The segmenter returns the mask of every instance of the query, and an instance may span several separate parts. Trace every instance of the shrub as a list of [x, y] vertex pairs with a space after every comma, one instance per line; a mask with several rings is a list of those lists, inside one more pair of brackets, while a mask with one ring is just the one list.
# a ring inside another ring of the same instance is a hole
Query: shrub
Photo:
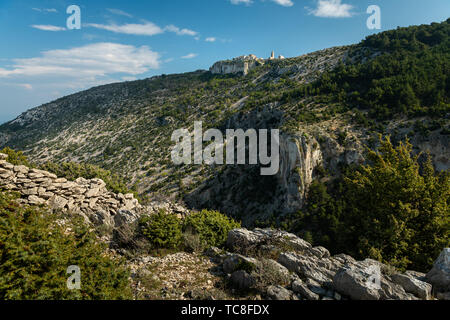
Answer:
[[157, 214], [142, 217], [139, 223], [144, 236], [146, 236], [152, 245], [158, 248], [168, 248], [172, 249], [176, 248], [181, 244], [182, 236], [182, 227], [180, 219], [174, 214], [167, 214], [164, 210], [160, 210]]
[[55, 174], [59, 177], [63, 177], [69, 180], [73, 181], [80, 177], [87, 179], [99, 178], [104, 181], [108, 190], [115, 193], [134, 193], [136, 197], [138, 195], [135, 191], [128, 188], [124, 180], [116, 174], [108, 170], [103, 169], [97, 166], [89, 164], [68, 162], [60, 163], [48, 162], [40, 166], [40, 169], [48, 171]]
[[[50, 215], [41, 208], [31, 207], [21, 207], [16, 204], [13, 196], [0, 193], [0, 300], [33, 300], [50, 299], [54, 300], [75, 299], [91, 299], [95, 300], [104, 299], [132, 299], [129, 283], [129, 272], [124, 266], [122, 260], [116, 260], [105, 255], [105, 247], [99, 244], [94, 233], [89, 230], [80, 219], [68, 220], [64, 227], [56, 221], [62, 217], [55, 215]], [[81, 273], [81, 290], [68, 290], [66, 283], [68, 277], [67, 268], [72, 265], [80, 266]]]
[[21, 151], [17, 151], [17, 152], [12, 149], [8, 147], [4, 148], [5, 149], [0, 150], [0, 154], [1, 153], [8, 155], [7, 161], [12, 164], [15, 165], [24, 165], [30, 167], [32, 167], [31, 163], [29, 162], [27, 158]]
[[186, 219], [184, 225], [185, 230], [191, 229], [200, 236], [200, 239], [209, 246], [214, 246], [221, 247], [225, 245], [229, 231], [240, 227], [240, 223], [235, 222], [234, 220], [216, 211], [201, 210], [203, 211], [191, 214]]

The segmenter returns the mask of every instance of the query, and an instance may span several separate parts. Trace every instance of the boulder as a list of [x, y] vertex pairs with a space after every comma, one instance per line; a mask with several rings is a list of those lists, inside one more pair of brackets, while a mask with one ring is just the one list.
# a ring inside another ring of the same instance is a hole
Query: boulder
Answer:
[[302, 297], [308, 300], [319, 300], [319, 295], [313, 292], [308, 288], [306, 284], [304, 284], [301, 280], [297, 280], [293, 282], [291, 286], [293, 291], [296, 293], [300, 294]]
[[242, 290], [247, 290], [251, 288], [255, 285], [256, 281], [250, 274], [243, 270], [240, 270], [233, 272], [230, 279], [232, 283], [237, 289]]
[[431, 298], [431, 294], [432, 288], [431, 284], [421, 281], [414, 277], [410, 274], [395, 274], [391, 276], [393, 282], [403, 287], [406, 292], [411, 293], [417, 296], [422, 299], [428, 300]]
[[224, 260], [223, 266], [222, 266], [225, 273], [229, 274], [235, 272], [233, 271], [241, 270], [250, 271], [250, 269], [252, 269], [256, 268], [257, 264], [259, 263], [257, 259], [251, 258], [246, 257], [239, 254], [232, 254]]
[[140, 215], [134, 212], [124, 210], [120, 210], [113, 216], [115, 227], [120, 227], [124, 225], [128, 225], [132, 224], [138, 220]]
[[299, 254], [293, 253], [283, 253], [279, 255], [278, 262], [289, 270], [289, 271], [297, 273], [299, 276], [313, 279], [322, 285], [326, 285], [332, 282], [332, 278], [337, 270], [330, 261], [327, 265], [327, 262], [321, 261], [317, 258], [309, 256], [304, 256]]
[[269, 286], [267, 289], [267, 297], [272, 300], [291, 300], [293, 297], [293, 293], [287, 289], [281, 286], [277, 285], [278, 286]]
[[374, 283], [371, 280], [374, 275], [372, 271], [372, 267], [377, 268], [377, 265], [369, 262], [361, 262], [353, 265], [346, 265], [337, 272], [333, 279], [333, 283], [335, 290], [344, 295], [348, 296], [354, 300], [380, 300], [381, 285]]
[[445, 248], [440, 254], [436, 261], [435, 261], [433, 266], [431, 270], [427, 273], [426, 277], [427, 281], [433, 285], [433, 290], [440, 292], [450, 292], [450, 248]]
[[258, 228], [252, 231], [245, 229], [235, 229], [230, 231], [228, 235], [227, 245], [230, 249], [243, 247], [264, 245], [272, 243], [275, 244], [281, 244], [285, 245], [293, 250], [303, 251], [311, 248], [312, 246], [307, 242], [291, 233], [283, 231], [270, 229], [258, 229]]

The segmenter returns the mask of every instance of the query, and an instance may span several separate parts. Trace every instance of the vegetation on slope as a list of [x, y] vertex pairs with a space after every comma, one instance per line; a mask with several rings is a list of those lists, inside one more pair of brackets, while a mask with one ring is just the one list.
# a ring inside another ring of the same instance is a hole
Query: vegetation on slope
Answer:
[[421, 166], [417, 156], [411, 156], [412, 146], [407, 142], [394, 147], [388, 138], [382, 140], [378, 153], [369, 149], [368, 156], [370, 164], [348, 170], [339, 180], [327, 185], [316, 181], [310, 188], [307, 208], [297, 215], [295, 222], [291, 227], [295, 232], [305, 235], [316, 244], [324, 245], [335, 253], [345, 252], [358, 258], [370, 257], [387, 263], [402, 269], [429, 270], [434, 260], [442, 249], [450, 245], [450, 209], [450, 172], [436, 173], [430, 159]]
[[241, 227], [240, 223], [216, 211], [203, 210], [200, 212], [196, 212], [191, 214], [183, 220], [179, 219], [175, 214], [168, 214], [163, 211], [150, 216], [143, 216], [139, 222], [141, 233], [147, 238], [154, 249], [172, 249], [201, 251], [203, 249], [211, 247], [224, 247], [226, 242], [229, 231]]
[[[123, 262], [107, 256], [105, 250], [96, 237], [80, 219], [68, 221], [62, 225], [57, 215], [50, 215], [42, 209], [37, 207], [23, 207], [16, 204], [12, 195], [0, 193], [0, 300], [33, 300], [50, 299], [54, 300], [69, 299], [95, 299], [131, 299], [131, 294], [128, 277], [129, 271], [123, 266]], [[67, 268], [73, 265], [79, 266], [81, 273], [81, 290], [69, 290], [66, 284], [68, 277]]]
[[426, 115], [433, 117], [444, 117], [450, 110], [450, 23], [450, 19], [442, 23], [404, 28], [400, 28], [370, 36], [353, 50], [359, 53], [365, 48], [365, 60], [375, 53], [376, 57], [367, 61], [362, 60], [356, 63], [341, 64], [334, 70], [323, 75], [315, 85], [316, 89], [322, 93], [332, 94], [337, 101], [356, 107], [369, 110], [369, 115], [380, 120], [391, 119], [394, 115], [402, 114], [414, 117]]

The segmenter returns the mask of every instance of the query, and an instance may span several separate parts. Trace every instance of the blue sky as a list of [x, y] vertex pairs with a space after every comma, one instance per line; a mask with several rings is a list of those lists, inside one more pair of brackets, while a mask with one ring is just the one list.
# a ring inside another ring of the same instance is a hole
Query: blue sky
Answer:
[[[333, 46], [356, 43], [370, 34], [402, 26], [444, 21], [450, 16], [450, 1], [446, 0], [224, 0], [130, 0], [126, 1], [110, 0], [55, 0], [33, 1], [0, 0], [0, 123], [13, 119], [25, 110], [53, 100], [62, 96], [102, 84], [135, 79], [143, 79], [154, 75], [186, 72], [201, 69], [208, 69], [215, 61], [252, 53], [260, 57], [268, 57], [273, 49], [278, 54], [291, 57]], [[366, 26], [367, 15], [366, 10], [369, 5], [377, 5], [381, 8], [382, 30], [369, 30]], [[66, 20], [70, 15], [66, 13], [67, 7], [74, 4], [81, 8], [81, 30], [68, 30]]]

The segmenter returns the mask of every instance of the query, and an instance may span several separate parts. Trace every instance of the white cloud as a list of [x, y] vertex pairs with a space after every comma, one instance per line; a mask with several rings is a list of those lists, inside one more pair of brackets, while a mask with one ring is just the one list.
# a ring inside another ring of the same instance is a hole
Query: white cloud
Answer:
[[215, 42], [217, 39], [214, 37], [209, 37], [204, 40], [207, 42]]
[[164, 33], [163, 29], [151, 22], [147, 22], [144, 24], [131, 24], [117, 25], [113, 24], [109, 25], [89, 23], [84, 26], [88, 27], [92, 27], [109, 31], [117, 33], [128, 34], [138, 35], [151, 36]]
[[126, 45], [114, 43], [98, 43], [64, 50], [53, 50], [42, 52], [41, 56], [32, 58], [20, 59], [14, 59], [14, 64], [12, 69], [8, 69], [0, 68], [0, 77], [6, 77], [10, 78], [25, 77], [29, 79], [32, 77], [54, 77], [63, 78], [62, 82], [69, 82], [73, 79], [82, 79], [87, 78], [92, 81], [96, 81], [99, 77], [103, 77], [119, 73], [131, 75], [136, 75], [144, 73], [152, 69], [157, 69], [160, 64], [160, 55], [156, 52], [151, 51], [148, 46], [135, 47], [131, 45]]
[[165, 30], [176, 33], [178, 35], [184, 35], [195, 36], [199, 33], [198, 32], [184, 28], [185, 29], [181, 29], [173, 25], [168, 25], [170, 26], [165, 27]]
[[58, 11], [54, 8], [42, 8], [44, 9], [38, 8], [32, 8], [32, 10], [39, 12], [57, 13]]
[[289, 7], [293, 6], [294, 4], [292, 0], [271, 0], [274, 2], [282, 6]]
[[180, 57], [183, 59], [192, 59], [198, 56], [199, 55], [195, 53], [191, 53], [187, 55]]
[[351, 11], [354, 7], [351, 5], [342, 3], [341, 0], [318, 0], [318, 4], [316, 9], [311, 9], [307, 8], [313, 16], [328, 18], [344, 18], [351, 17], [354, 15]]
[[166, 26], [164, 29], [155, 24], [151, 22], [146, 22], [142, 24], [125, 24], [121, 25], [111, 24], [107, 25], [103, 24], [88, 23], [83, 26], [88, 27], [92, 27], [109, 31], [117, 33], [147, 36], [152, 36], [160, 34], [167, 32], [172, 32], [178, 35], [182, 35], [197, 36], [198, 32], [185, 28], [181, 29], [173, 25]]
[[114, 9], [108, 8], [106, 10], [111, 13], [117, 15], [119, 15], [131, 18], [134, 16], [124, 11], [118, 9]]
[[235, 5], [242, 4], [249, 5], [253, 3], [253, 1], [251, 0], [230, 0], [231, 3]]
[[[293, 6], [294, 4], [292, 0], [269, 0], [276, 3], [282, 6], [289, 7]], [[235, 5], [244, 4], [248, 6], [252, 4], [253, 4], [253, 0], [230, 0], [231, 3]], [[264, 1], [266, 0], [261, 0]]]
[[54, 32], [61, 31], [65, 31], [66, 29], [67, 28], [55, 26], [51, 25], [33, 25], [30, 27], [37, 29], [45, 31], [50, 31]]
[[32, 85], [27, 83], [22, 83], [24, 84], [18, 84], [18, 86], [22, 87], [28, 90], [32, 90], [33, 88], [33, 86]]

